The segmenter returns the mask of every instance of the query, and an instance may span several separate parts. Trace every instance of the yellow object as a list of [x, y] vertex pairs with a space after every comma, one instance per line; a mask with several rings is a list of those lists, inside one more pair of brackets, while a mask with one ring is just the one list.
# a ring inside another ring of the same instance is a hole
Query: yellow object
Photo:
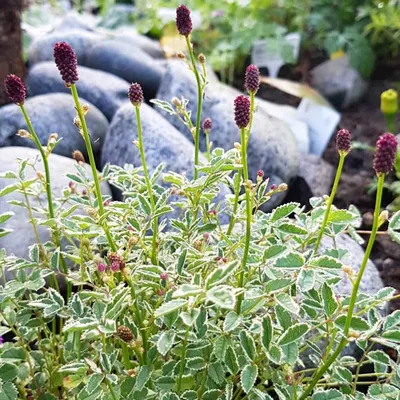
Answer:
[[390, 89], [386, 91], [384, 91], [381, 95], [381, 110], [383, 114], [388, 115], [396, 114], [398, 110], [398, 94], [395, 90], [391, 89]]
[[333, 60], [341, 58], [345, 56], [345, 52], [341, 49], [337, 51], [332, 53], [330, 56], [330, 59]]

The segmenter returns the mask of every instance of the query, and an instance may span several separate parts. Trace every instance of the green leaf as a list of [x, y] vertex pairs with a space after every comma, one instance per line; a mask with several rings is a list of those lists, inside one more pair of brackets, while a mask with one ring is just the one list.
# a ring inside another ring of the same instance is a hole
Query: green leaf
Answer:
[[151, 211], [151, 206], [147, 199], [141, 194], [138, 194], [138, 199], [142, 210], [146, 215], [150, 215]]
[[179, 400], [179, 398], [176, 394], [172, 392], [167, 392], [169, 393], [165, 393], [161, 398], [161, 400]]
[[342, 393], [335, 389], [330, 389], [323, 392], [315, 393], [312, 398], [312, 400], [342, 400]]
[[176, 332], [172, 330], [168, 331], [164, 331], [159, 338], [157, 342], [157, 348], [161, 355], [165, 356], [172, 347], [174, 344]]
[[155, 318], [158, 318], [178, 310], [187, 304], [187, 300], [180, 299], [176, 299], [163, 304], [157, 309], [156, 309], [154, 314]]
[[275, 296], [276, 302], [280, 305], [285, 309], [290, 312], [297, 315], [299, 312], [299, 307], [298, 305], [291, 296], [286, 293], [280, 293]]
[[301, 269], [301, 270], [297, 280], [297, 284], [299, 287], [301, 291], [306, 292], [310, 290], [314, 287], [315, 281], [315, 273], [313, 270], [309, 269], [303, 269], [305, 268]]
[[0, 366], [0, 379], [4, 382], [6, 382], [14, 380], [18, 375], [18, 368], [15, 364], [5, 363]]
[[217, 361], [210, 364], [209, 363], [208, 374], [213, 381], [217, 384], [222, 384], [225, 380], [225, 373], [222, 364], [218, 361]]
[[353, 378], [351, 371], [348, 369], [343, 367], [337, 366], [334, 370], [333, 377], [337, 379], [339, 382], [347, 384], [352, 382]]
[[273, 245], [271, 246], [266, 248], [263, 255], [263, 260], [265, 261], [269, 259], [273, 258], [286, 251], [287, 247], [283, 245]]
[[297, 235], [307, 235], [308, 231], [306, 229], [299, 226], [293, 223], [286, 222], [288, 223], [283, 223], [278, 226], [277, 229], [281, 232], [286, 234]]
[[305, 261], [304, 257], [300, 254], [291, 252], [285, 256], [278, 258], [275, 263], [275, 268], [290, 269], [298, 269], [302, 267], [305, 263]]
[[90, 395], [91, 394], [100, 386], [104, 378], [104, 375], [99, 373], [96, 373], [89, 376], [88, 382], [85, 388], [87, 393]]
[[226, 309], [234, 309], [236, 300], [234, 290], [231, 286], [220, 285], [213, 288], [207, 291], [206, 295], [208, 300], [216, 304], [218, 307]]
[[204, 359], [201, 357], [195, 357], [187, 359], [187, 366], [189, 369], [196, 370], [196, 371], [204, 369], [206, 367], [206, 363]]
[[[362, 332], [367, 330], [370, 329], [368, 322], [363, 319], [359, 317], [352, 317], [350, 328], [351, 330]], [[346, 315], [340, 315], [335, 321], [336, 327], [337, 325], [340, 329], [344, 329], [345, 324], [346, 320]]]
[[258, 369], [256, 365], [252, 364], [249, 364], [245, 366], [246, 367], [242, 370], [241, 377], [241, 384], [243, 389], [246, 394], [248, 394], [253, 387], [257, 377], [258, 373]]
[[215, 286], [225, 282], [235, 271], [238, 267], [239, 266], [239, 262], [240, 261], [236, 260], [235, 261], [228, 263], [226, 266], [224, 265], [215, 269], [207, 278], [205, 283], [206, 287], [206, 289], [210, 289]]
[[141, 391], [144, 387], [150, 378], [152, 374], [153, 370], [153, 366], [146, 365], [142, 365], [144, 366], [141, 366], [138, 374], [136, 380], [136, 385], [135, 383], [136, 390]]
[[400, 343], [400, 330], [390, 330], [382, 333], [382, 337], [391, 341], [398, 343]]
[[368, 359], [369, 359], [375, 363], [377, 363], [385, 366], [389, 366], [391, 361], [390, 360], [389, 356], [386, 353], [381, 350], [375, 350], [377, 351], [372, 351], [368, 353], [367, 354]]
[[58, 372], [62, 373], [75, 374], [85, 374], [88, 369], [88, 365], [82, 362], [76, 362], [74, 363], [65, 364], [59, 368]]
[[173, 298], [187, 297], [194, 296], [203, 292], [203, 288], [197, 285], [186, 284], [182, 284], [182, 285], [178, 287], [176, 291], [173, 292], [172, 297]]
[[267, 357], [274, 363], [280, 365], [283, 358], [283, 353], [281, 348], [273, 344], [274, 345], [271, 345], [268, 352], [267, 353]]
[[310, 265], [314, 267], [325, 269], [341, 269], [342, 267], [342, 263], [336, 259], [332, 257], [328, 256], [321, 256], [315, 258], [311, 260]]
[[253, 361], [255, 357], [256, 353], [256, 348], [254, 340], [252, 336], [246, 330], [242, 330], [241, 332], [240, 330], [239, 336], [240, 344], [245, 355], [250, 361]]
[[214, 343], [213, 353], [214, 353], [217, 359], [222, 360], [224, 359], [227, 348], [231, 345], [231, 340], [226, 336], [220, 335], [222, 336], [217, 337], [217, 338]]
[[224, 321], [223, 328], [224, 332], [230, 332], [237, 328], [241, 323], [242, 321], [241, 317], [235, 312], [234, 311], [230, 311], [226, 316]]
[[291, 344], [281, 346], [284, 357], [284, 363], [289, 365], [294, 366], [298, 358], [299, 354], [299, 352], [298, 343], [294, 342], [290, 343]]
[[5, 212], [7, 213], [0, 214], [0, 224], [4, 223], [5, 222], [13, 216], [16, 214], [13, 212]]
[[274, 222], [278, 220], [286, 217], [293, 213], [299, 205], [300, 204], [296, 203], [292, 202], [293, 203], [288, 203], [280, 206], [276, 208], [275, 209], [272, 213], [270, 220], [272, 222]]
[[18, 347], [11, 347], [11, 348], [4, 350], [0, 356], [1, 360], [4, 361], [14, 362], [25, 361], [26, 356], [25, 352], [22, 348]]
[[384, 326], [384, 331], [389, 330], [394, 327], [399, 325], [400, 323], [400, 310], [397, 310], [395, 311], [386, 317], [385, 323]]
[[178, 259], [177, 268], [177, 272], [180, 276], [182, 273], [183, 269], [186, 259], [187, 253], [187, 249], [184, 249], [181, 253]]
[[286, 331], [283, 334], [280, 338], [278, 343], [282, 346], [283, 345], [285, 345], [298, 341], [308, 332], [309, 328], [307, 324], [303, 323], [299, 323], [292, 326]]
[[267, 281], [266, 287], [266, 291], [268, 294], [272, 294], [273, 292], [280, 291], [285, 288], [292, 285], [295, 282], [291, 279], [287, 278], [281, 278], [279, 279], [275, 279], [268, 282]]
[[264, 348], [264, 349], [268, 350], [273, 337], [274, 331], [272, 321], [270, 316], [266, 315], [263, 319], [262, 321], [261, 342]]
[[7, 382], [1, 386], [0, 389], [0, 400], [16, 400], [18, 395], [18, 392], [14, 384], [10, 382]]
[[228, 347], [225, 354], [225, 358], [224, 361], [227, 368], [232, 375], [236, 375], [237, 374], [239, 370], [239, 366], [237, 357], [235, 351], [231, 348], [233, 347]]
[[325, 282], [322, 287], [321, 292], [323, 302], [324, 310], [327, 316], [330, 317], [335, 313], [338, 307], [338, 304], [333, 291], [331, 287]]
[[6, 186], [2, 189], [0, 191], [0, 197], [2, 197], [15, 191], [19, 188], [19, 183], [17, 182]]

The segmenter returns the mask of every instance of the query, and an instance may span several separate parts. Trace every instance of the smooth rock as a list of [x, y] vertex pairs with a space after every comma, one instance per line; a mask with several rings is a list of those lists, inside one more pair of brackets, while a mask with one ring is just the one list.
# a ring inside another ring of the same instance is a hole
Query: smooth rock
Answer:
[[[50, 134], [57, 133], [59, 138], [63, 138], [53, 152], [70, 158], [73, 150], [79, 150], [86, 155], [86, 150], [84, 142], [73, 122], [76, 115], [72, 96], [64, 93], [56, 93], [28, 98], [25, 103], [25, 107], [35, 130], [42, 144], [46, 145]], [[33, 141], [15, 135], [19, 129], [28, 129], [20, 109], [16, 105], [11, 104], [0, 108], [0, 147], [12, 146], [35, 147]], [[81, 98], [81, 104], [88, 103], [90, 107], [90, 110], [86, 117], [88, 128], [91, 135], [93, 148], [96, 158], [99, 159], [100, 153], [108, 128], [108, 122], [104, 115], [93, 105]]]
[[78, 13], [78, 12], [74, 10], [69, 12], [68, 12], [58, 25], [56, 26], [55, 31], [63, 31], [67, 32], [71, 30], [83, 30], [92, 32], [95, 28], [97, 22], [97, 18], [92, 15], [87, 13], [83, 14]]
[[297, 175], [289, 185], [288, 201], [294, 201], [299, 202], [302, 204], [309, 205], [309, 199], [312, 197], [320, 197], [331, 194], [330, 193], [336, 170], [333, 166], [318, 156], [311, 154], [303, 154], [300, 159]]
[[[296, 173], [298, 165], [299, 153], [295, 139], [287, 125], [279, 120], [267, 114], [263, 108], [259, 107], [255, 115], [248, 150], [249, 177], [255, 182], [257, 171], [260, 169], [264, 170], [266, 176], [271, 178], [271, 183], [277, 183], [288, 182]], [[240, 133], [234, 121], [233, 108], [233, 100], [240, 92], [225, 85], [211, 82], [206, 88], [203, 106], [202, 119], [209, 117], [213, 120], [213, 127], [210, 138], [215, 147], [221, 147], [228, 150], [233, 147], [234, 142], [240, 142]], [[170, 101], [175, 96], [179, 98], [183, 97], [189, 100], [188, 108], [192, 111], [192, 120], [195, 124], [197, 104], [197, 88], [193, 75], [181, 61], [174, 60], [169, 63], [168, 71], [163, 77], [161, 85], [157, 95], [158, 99]], [[177, 118], [157, 108], [160, 113], [190, 140], [192, 140], [190, 132]], [[269, 209], [282, 199], [282, 196], [274, 196], [271, 201], [266, 204], [266, 209]], [[201, 149], [205, 151], [205, 136], [201, 134]]]
[[54, 45], [58, 42], [65, 41], [72, 47], [77, 57], [78, 63], [84, 65], [87, 60], [88, 53], [91, 47], [103, 39], [99, 33], [94, 33], [81, 30], [72, 30], [70, 31], [56, 31], [50, 34], [36, 38], [29, 48], [29, 61], [31, 65], [41, 62], [48, 61], [54, 61], [53, 50], [54, 52]]
[[[126, 81], [106, 72], [92, 69], [80, 66], [79, 69], [79, 80], [77, 83], [77, 88], [80, 95], [95, 106], [110, 120], [121, 105], [128, 101], [127, 95], [130, 84]], [[70, 93], [70, 89], [67, 88], [61, 78], [58, 70], [53, 62], [45, 62], [34, 65], [29, 71], [27, 81], [28, 93], [33, 96], [58, 92]]]
[[152, 57], [157, 59], [161, 59], [165, 58], [165, 54], [160, 42], [143, 35], [139, 34], [135, 29], [129, 26], [122, 26], [113, 33], [114, 38], [118, 41], [126, 44], [127, 43], [138, 47]]
[[154, 62], [154, 59], [147, 54], [138, 47], [133, 45], [114, 40], [108, 40], [100, 43], [92, 47], [89, 52], [85, 65], [91, 68], [105, 71], [116, 75], [129, 82], [139, 82], [142, 86], [146, 100], [152, 99], [155, 95], [160, 84], [163, 71], [159, 64]]
[[364, 95], [368, 88], [368, 82], [362, 78], [358, 71], [351, 67], [348, 56], [345, 56], [334, 60], [330, 60], [323, 63], [314, 68], [310, 73], [311, 75], [311, 85], [316, 89], [333, 104], [336, 108], [345, 108], [359, 101]]
[[[28, 209], [7, 203], [12, 200], [24, 201], [24, 195], [14, 192], [0, 198], [0, 214], [11, 211], [16, 214], [2, 225], [1, 228], [12, 229], [12, 233], [0, 239], [0, 248], [5, 248], [9, 255], [13, 254], [19, 257], [28, 258], [28, 247], [36, 242], [36, 240], [27, 210]], [[51, 177], [52, 191], [55, 198], [62, 196], [63, 189], [67, 187], [70, 180], [66, 175], [68, 173], [75, 173], [75, 166], [76, 162], [72, 159], [53, 154], [49, 158], [49, 164]], [[0, 173], [8, 171], [16, 172], [18, 169], [18, 158], [23, 159], [29, 158], [32, 161], [35, 157], [39, 156], [39, 152], [35, 149], [31, 149], [23, 147], [6, 147], [0, 149], [0, 158], [2, 161], [0, 165]], [[48, 241], [50, 236], [46, 227], [42, 226], [38, 226], [38, 231], [42, 243]], [[108, 184], [103, 182], [102, 185], [102, 194], [105, 196], [111, 196], [111, 192]], [[14, 182], [14, 179], [0, 179], [0, 190]], [[25, 171], [27, 180], [32, 178], [37, 174], [34, 170], [28, 166]], [[31, 207], [40, 207], [39, 201], [34, 197], [29, 197]], [[45, 192], [39, 196], [41, 203], [47, 207], [47, 200]], [[41, 161], [37, 161], [35, 165], [36, 170], [43, 172], [43, 167]], [[85, 165], [88, 175], [91, 176], [90, 167]], [[35, 217], [39, 220], [43, 217], [35, 213]], [[78, 209], [78, 213], [83, 210]]]
[[[165, 172], [172, 171], [185, 175], [190, 179], [193, 177], [194, 145], [187, 139], [157, 112], [147, 105], [143, 104], [140, 109], [145, 153], [147, 166], [150, 173], [154, 172], [157, 167], [160, 163], [165, 163]], [[116, 114], [113, 119], [103, 148], [102, 161], [103, 166], [108, 163], [123, 167], [126, 163], [134, 166], [138, 166], [142, 165], [139, 150], [131, 141], [137, 140], [137, 125], [135, 111], [130, 104], [122, 107]], [[224, 202], [224, 196], [231, 192], [225, 187], [221, 187], [221, 191], [216, 200], [218, 202]], [[201, 155], [200, 162], [205, 163], [205, 158]], [[227, 219], [225, 215], [221, 221], [226, 222]]]

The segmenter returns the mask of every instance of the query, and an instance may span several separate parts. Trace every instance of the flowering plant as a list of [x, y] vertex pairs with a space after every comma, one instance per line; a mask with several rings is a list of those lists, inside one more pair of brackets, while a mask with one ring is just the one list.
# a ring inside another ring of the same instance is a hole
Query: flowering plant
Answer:
[[[376, 293], [361, 293], [359, 288], [378, 229], [388, 218], [387, 212], [381, 212], [381, 199], [385, 176], [393, 167], [397, 144], [394, 136], [385, 133], [378, 141], [374, 164], [378, 182], [374, 222], [364, 259], [352, 267], [346, 264], [347, 250], [335, 245], [337, 239], [346, 232], [356, 236], [360, 217], [356, 209], [340, 210], [333, 205], [342, 167], [351, 146], [350, 132], [338, 131], [337, 144], [340, 162], [330, 197], [310, 199], [311, 210], [293, 202], [280, 206], [269, 213], [260, 212], [260, 206], [286, 186], [270, 187], [261, 170], [255, 178], [248, 175], [247, 146], [250, 140], [259, 75], [256, 66], [247, 67], [245, 82], [249, 97], [241, 95], [234, 102], [235, 119], [242, 140], [229, 152], [209, 145], [207, 164], [199, 163], [199, 142], [200, 126], [212, 137], [212, 120], [201, 119], [201, 100], [194, 127], [188, 118], [184, 101], [155, 103], [179, 115], [193, 133], [195, 146], [194, 179], [172, 172], [164, 172], [162, 164], [154, 171], [148, 171], [143, 144], [145, 140], [140, 123], [143, 91], [136, 82], [127, 91], [137, 119], [137, 144], [143, 166], [125, 168], [107, 165], [100, 176], [96, 169], [85, 117], [90, 110], [79, 102], [77, 87], [79, 79], [75, 54], [67, 43], [58, 43], [54, 48], [55, 59], [63, 80], [71, 90], [77, 112], [75, 123], [87, 147], [92, 177], [83, 168], [83, 155], [75, 151], [76, 173], [69, 175], [74, 190], [66, 189], [60, 198], [52, 194], [48, 160], [59, 139], [53, 136], [46, 147], [42, 147], [24, 107], [26, 91], [19, 78], [10, 75], [5, 82], [9, 96], [21, 109], [30, 130], [20, 134], [38, 145], [45, 173], [29, 181], [24, 178], [29, 162], [21, 161], [19, 170], [6, 172], [0, 177], [12, 181], [0, 193], [0, 197], [15, 192], [24, 192], [26, 201], [18, 204], [30, 210], [33, 230], [45, 225], [51, 233], [49, 241], [32, 244], [27, 260], [0, 251], [0, 265], [4, 284], [0, 289], [0, 332], [7, 340], [0, 346], [0, 399], [159, 399], [166, 400], [309, 399], [381, 399], [398, 398], [400, 394], [400, 367], [382, 350], [383, 346], [397, 350], [400, 342], [400, 311], [385, 315], [385, 304], [397, 296], [393, 288], [385, 288]], [[206, 86], [205, 57], [201, 54], [197, 65], [190, 39], [191, 27], [190, 12], [184, 5], [177, 9], [177, 29], [187, 40], [189, 58], [186, 62], [196, 75], [200, 101]], [[124, 201], [111, 201], [102, 195], [100, 181], [108, 181], [123, 192]], [[37, 191], [46, 193], [48, 203], [40, 209], [32, 209], [29, 200]], [[398, 212], [389, 219], [390, 233], [396, 238], [400, 229], [400, 216]], [[222, 184], [230, 186], [234, 192], [220, 203], [215, 200]], [[336, 286], [342, 279], [349, 279], [353, 286], [349, 293], [341, 293]], [[221, 224], [221, 214], [229, 214], [229, 226]], [[13, 215], [6, 213], [0, 216], [2, 224]], [[370, 385], [367, 394], [360, 390], [366, 383]], [[83, 189], [82, 196], [75, 190], [78, 185]]]

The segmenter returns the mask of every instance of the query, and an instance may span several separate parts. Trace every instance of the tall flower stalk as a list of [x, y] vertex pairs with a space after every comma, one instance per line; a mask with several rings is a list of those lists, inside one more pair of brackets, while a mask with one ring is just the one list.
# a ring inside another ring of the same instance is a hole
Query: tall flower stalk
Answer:
[[[26, 89], [21, 79], [15, 75], [10, 74], [6, 79], [5, 82], [6, 93], [12, 102], [19, 106], [22, 114], [27, 125], [29, 133], [28, 138], [34, 142], [41, 156], [45, 174], [45, 188], [47, 196], [48, 209], [49, 217], [54, 220], [55, 216], [54, 207], [51, 185], [51, 179], [48, 159], [48, 155], [46, 153], [34, 128], [24, 105], [26, 98]], [[60, 259], [63, 273], [67, 274], [67, 269], [64, 258], [60, 255]], [[59, 233], [55, 231], [55, 242], [58, 248], [60, 247], [61, 241]], [[52, 282], [52, 286], [57, 289], [58, 287], [58, 283], [56, 278], [53, 274]], [[71, 292], [71, 285], [68, 281], [67, 286], [67, 295], [69, 299]]]
[[[69, 87], [74, 101], [76, 110], [78, 114], [80, 131], [84, 140], [88, 155], [94, 181], [96, 198], [98, 203], [100, 218], [104, 215], [105, 211], [103, 201], [94, 155], [90, 137], [87, 126], [85, 116], [85, 112], [80, 104], [78, 92], [76, 87], [76, 83], [78, 80], [77, 61], [76, 56], [72, 48], [66, 42], [58, 42], [54, 48], [54, 54], [55, 62], [67, 87]], [[102, 226], [108, 241], [110, 247], [112, 251], [116, 251], [116, 247], [106, 223], [102, 222]]]
[[338, 131], [336, 138], [336, 147], [340, 157], [337, 169], [333, 186], [328, 200], [327, 207], [325, 212], [323, 221], [316, 241], [314, 247], [314, 253], [316, 253], [320, 245], [323, 236], [325, 231], [326, 226], [328, 222], [330, 213], [340, 180], [342, 172], [345, 159], [351, 149], [351, 136], [349, 130], [343, 129]]
[[[255, 108], [255, 96], [258, 91], [260, 82], [260, 75], [258, 67], [254, 65], [251, 65], [247, 67], [245, 75], [245, 88], [249, 94], [250, 98], [250, 118], [249, 123], [245, 137], [245, 150], [247, 155], [247, 149], [250, 136]], [[232, 215], [230, 221], [227, 232], [227, 236], [230, 236], [234, 227], [236, 220], [236, 215], [238, 207], [239, 201], [241, 177], [239, 173], [236, 175], [235, 186], [235, 198], [234, 198]]]
[[[190, 35], [192, 31], [192, 22], [189, 9], [183, 4], [176, 9], [176, 24], [178, 32], [185, 37], [187, 47], [193, 72], [194, 73], [197, 85], [197, 103], [196, 124], [194, 134], [195, 153], [194, 158], [194, 179], [198, 179], [198, 172], [197, 167], [199, 164], [199, 152], [200, 138], [201, 118], [203, 95], [205, 85], [202, 82], [195, 58], [192, 44], [190, 40]], [[199, 59], [203, 69], [203, 73], [205, 73], [205, 57], [200, 54]]]
[[[144, 149], [143, 137], [140, 111], [140, 107], [144, 99], [142, 87], [137, 83], [133, 83], [129, 89], [128, 96], [131, 103], [135, 107], [137, 125], [138, 139], [138, 145], [140, 153], [148, 195], [149, 196], [152, 210], [154, 214], [156, 206], [149, 174], [146, 161]], [[153, 264], [157, 265], [157, 248], [158, 226], [158, 218], [154, 216], [153, 221], [152, 246], [152, 254], [151, 258]]]
[[[250, 195], [252, 184], [249, 178], [247, 160], [247, 145], [248, 135], [246, 129], [249, 125], [250, 121], [250, 101], [247, 96], [240, 95], [235, 99], [234, 104], [235, 122], [240, 130], [241, 142], [241, 153], [243, 173], [243, 180], [245, 188], [246, 214], [245, 242], [242, 259], [241, 270], [238, 281], [239, 287], [243, 287], [244, 283], [244, 278], [246, 267], [250, 244], [252, 212], [251, 196]], [[240, 312], [243, 296], [242, 294], [238, 297], [237, 308], [237, 312]]]
[[320, 379], [339, 356], [347, 344], [356, 302], [358, 292], [362, 278], [365, 272], [366, 268], [376, 237], [380, 222], [380, 212], [382, 196], [384, 185], [385, 177], [393, 168], [397, 150], [397, 140], [392, 134], [386, 133], [380, 137], [377, 142], [374, 160], [374, 167], [378, 180], [375, 206], [373, 224], [370, 237], [368, 243], [356, 280], [354, 283], [343, 331], [343, 337], [334, 353], [331, 356], [316, 372], [311, 382], [302, 395], [299, 400], [304, 400], [310, 395]]

